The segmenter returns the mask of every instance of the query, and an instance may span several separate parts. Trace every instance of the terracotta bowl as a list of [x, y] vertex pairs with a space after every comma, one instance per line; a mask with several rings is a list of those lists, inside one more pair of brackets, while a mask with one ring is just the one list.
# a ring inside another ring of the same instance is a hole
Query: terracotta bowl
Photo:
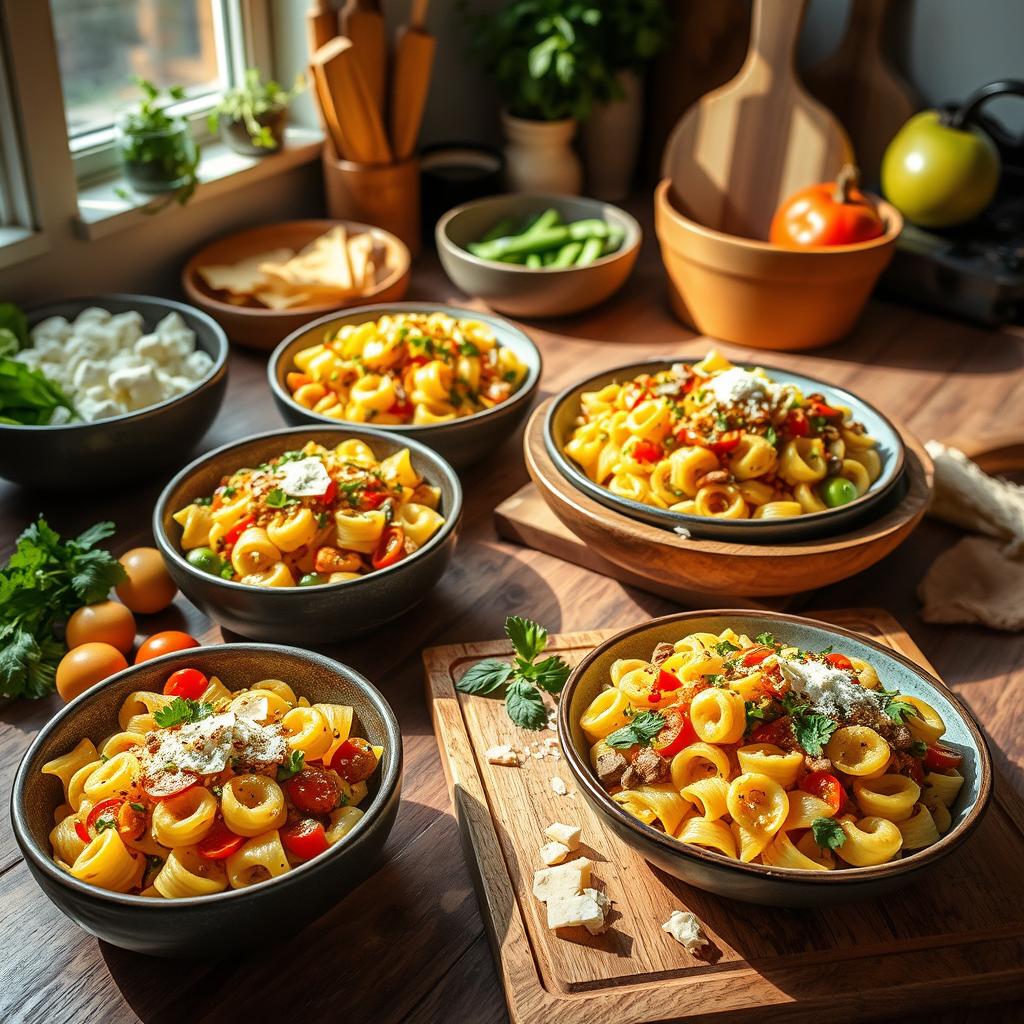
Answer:
[[[949, 689], [909, 659], [865, 637], [842, 628], [791, 615], [743, 610], [689, 611], [658, 618], [622, 631], [596, 648], [574, 669], [559, 699], [557, 724], [560, 744], [570, 770], [589, 804], [623, 842], [657, 867], [694, 886], [735, 899], [774, 906], [811, 907], [876, 897], [913, 882], [961, 845], [977, 827], [988, 807], [992, 786], [992, 766], [985, 740], [969, 712]], [[715, 852], [681, 843], [629, 815], [606, 794], [589, 762], [589, 745], [578, 720], [609, 679], [611, 663], [620, 658], [648, 660], [657, 642], [672, 642], [695, 631], [721, 632], [727, 626], [752, 636], [767, 631], [804, 649], [821, 650], [831, 644], [845, 653], [867, 660], [875, 667], [884, 686], [924, 700], [939, 712], [947, 728], [942, 741], [963, 755], [964, 784], [951, 810], [953, 824], [937, 843], [884, 865], [817, 872], [742, 863]]]
[[[376, 301], [399, 301], [408, 289], [411, 259], [407, 246], [394, 235], [382, 229], [357, 222], [325, 219], [285, 222], [260, 226], [215, 240], [194, 254], [182, 270], [182, 286], [191, 301], [221, 324], [231, 341], [244, 346], [265, 350], [273, 349], [284, 337], [310, 321], [328, 312]], [[197, 271], [200, 266], [231, 264], [260, 253], [283, 247], [298, 251], [339, 224], [353, 235], [370, 231], [388, 249], [391, 268], [370, 290], [341, 301], [322, 302], [284, 310], [276, 310], [259, 306], [240, 306], [227, 302], [223, 293], [211, 290]]]
[[[194, 957], [199, 950], [226, 948], [243, 934], [291, 935], [327, 911], [371, 871], [395, 821], [399, 805], [402, 768], [401, 737], [396, 717], [382, 694], [358, 672], [327, 657], [295, 648], [254, 644], [233, 644], [180, 651], [128, 668], [85, 692], [56, 714], [39, 732], [22, 759], [14, 780], [11, 807], [15, 837], [34, 878], [56, 907], [86, 931], [119, 947], [150, 955]], [[168, 675], [182, 667], [194, 667], [237, 687], [268, 678], [284, 679], [312, 702], [344, 703], [354, 707], [353, 733], [385, 748], [379, 769], [369, 781], [370, 796], [362, 804], [365, 813], [348, 837], [322, 855], [274, 879], [245, 888], [202, 897], [168, 900], [109, 892], [78, 880], [52, 863], [47, 836], [53, 826], [53, 811], [63, 800], [57, 777], [40, 774], [41, 765], [72, 749], [84, 736], [96, 740], [117, 730], [118, 710], [129, 693], [139, 689], [161, 690]]]
[[655, 190], [655, 227], [669, 281], [670, 299], [674, 312], [687, 325], [704, 334], [727, 341], [762, 349], [798, 350], [822, 347], [850, 332], [878, 278], [891, 259], [904, 221], [898, 211], [883, 200], [873, 197], [888, 227], [884, 235], [863, 243], [807, 251], [786, 249], [769, 243], [728, 234], [700, 224], [683, 213], [672, 194], [670, 179], [663, 179]]

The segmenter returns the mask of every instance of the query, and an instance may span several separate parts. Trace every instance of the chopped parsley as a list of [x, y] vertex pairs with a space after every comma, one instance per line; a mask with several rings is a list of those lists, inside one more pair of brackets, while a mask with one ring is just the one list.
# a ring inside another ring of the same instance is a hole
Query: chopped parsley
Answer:
[[140, 813], [145, 813], [146, 809], [145, 805], [135, 802], [131, 802], [129, 805], [132, 809]]
[[740, 648], [727, 640], [723, 640], [715, 645], [715, 650], [720, 656], [724, 657], [731, 653], [738, 651]]
[[769, 707], [765, 703], [759, 702], [745, 701], [746, 721], [746, 731], [749, 731], [759, 723], [764, 722], [769, 711]]
[[158, 726], [165, 728], [195, 722], [210, 716], [215, 710], [213, 704], [205, 702], [200, 702], [186, 698], [177, 697], [165, 707], [158, 710], [154, 713], [154, 718]]
[[229, 499], [234, 497], [237, 492], [237, 488], [232, 486], [228, 486], [223, 489], [222, 494], [223, 497]]
[[759, 634], [755, 638], [758, 643], [765, 646], [776, 646], [776, 641], [775, 636], [771, 633], [766, 631]]
[[826, 715], [815, 713], [794, 714], [792, 720], [794, 734], [801, 747], [809, 754], [813, 756], [821, 756], [824, 746], [838, 727], [837, 723]]
[[701, 677], [708, 682], [711, 686], [719, 688], [725, 687], [727, 684], [724, 675], [715, 673], [716, 674], [705, 674]]
[[212, 497], [208, 496], [204, 496], [202, 497], [197, 497], [192, 500], [192, 504], [199, 506], [208, 506], [212, 505]]
[[473, 343], [468, 341], [463, 341], [460, 343], [459, 352], [461, 356], [480, 356], [480, 349]]
[[296, 750], [292, 750], [290, 754], [288, 761], [278, 767], [277, 772], [277, 781], [285, 781], [293, 777], [303, 770], [304, 766], [304, 752]]
[[916, 758], [921, 759], [925, 757], [928, 748], [926, 743], [921, 740], [915, 740], [911, 745], [909, 749], [909, 753]]
[[299, 498], [291, 498], [280, 488], [273, 488], [265, 497], [265, 503], [268, 507], [275, 508], [283, 508], [292, 505], [300, 504]]
[[777, 433], [773, 427], [769, 426], [764, 435], [769, 444], [776, 445], [778, 438]]
[[117, 822], [113, 814], [108, 813], [98, 817], [94, 823], [95, 830], [98, 834], [106, 830], [117, 828]]
[[609, 747], [616, 749], [627, 749], [633, 746], [648, 746], [666, 724], [666, 718], [658, 712], [652, 711], [644, 711], [635, 715], [629, 724], [613, 732], [606, 737], [605, 741]]
[[846, 840], [846, 835], [840, 824], [831, 818], [820, 817], [812, 820], [811, 829], [815, 843], [822, 849], [834, 850], [842, 846]]
[[908, 717], [921, 717], [917, 708], [906, 700], [901, 699], [902, 695], [897, 691], [880, 688], [874, 691], [880, 702], [880, 709], [893, 721], [902, 725]]

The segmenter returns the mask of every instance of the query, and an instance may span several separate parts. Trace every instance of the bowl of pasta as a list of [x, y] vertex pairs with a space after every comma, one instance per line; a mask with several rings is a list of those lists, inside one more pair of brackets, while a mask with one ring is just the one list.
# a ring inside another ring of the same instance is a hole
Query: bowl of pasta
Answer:
[[435, 452], [417, 442], [370, 429], [336, 426], [282, 429], [222, 446], [181, 470], [164, 489], [154, 509], [153, 532], [171, 574], [183, 594], [225, 628], [257, 640], [310, 643], [336, 642], [370, 631], [412, 609], [443, 575], [453, 551], [462, 511], [462, 490], [454, 470]]
[[459, 469], [490, 455], [513, 434], [528, 412], [540, 380], [542, 365], [539, 350], [522, 330], [500, 317], [438, 304], [398, 303], [365, 307], [319, 319], [289, 335], [273, 353], [268, 364], [269, 385], [281, 414], [291, 424], [347, 423], [375, 427], [401, 438], [412, 438], [432, 448]]
[[903, 480], [905, 449], [898, 430], [883, 414], [859, 397], [816, 379], [774, 367], [734, 365], [714, 349], [695, 363], [654, 360], [605, 371], [563, 391], [550, 406], [544, 426], [545, 449], [564, 478], [602, 504], [635, 519], [695, 537], [754, 544], [807, 539], [847, 531], [877, 515], [898, 497]]
[[238, 940], [239, 935], [289, 936], [329, 909], [371, 869], [393, 825], [400, 800], [402, 749], [398, 722], [384, 697], [359, 673], [320, 654], [283, 646], [235, 644], [178, 651], [128, 668], [79, 696], [44, 725], [29, 747], [15, 775], [11, 804], [15, 836], [33, 876], [52, 903], [88, 932], [122, 948], [160, 956], [188, 956]]
[[984, 815], [991, 795], [991, 762], [983, 737], [967, 710], [945, 686], [901, 654], [843, 628], [784, 614], [740, 610], [687, 612], [659, 618], [623, 631], [596, 648], [575, 668], [560, 699], [557, 731], [568, 765], [588, 802], [621, 839], [657, 867], [699, 888], [744, 901], [781, 906], [811, 906], [872, 897], [910, 883], [965, 841]]

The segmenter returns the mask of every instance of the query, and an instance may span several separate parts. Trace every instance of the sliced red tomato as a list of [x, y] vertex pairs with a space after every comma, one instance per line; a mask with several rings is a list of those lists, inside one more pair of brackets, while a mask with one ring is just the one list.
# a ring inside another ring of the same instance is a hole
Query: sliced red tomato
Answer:
[[244, 842], [244, 838], [230, 831], [222, 820], [218, 820], [207, 834], [198, 844], [198, 853], [206, 859], [215, 860], [223, 860], [230, 856], [239, 849]]
[[173, 672], [165, 682], [163, 690], [164, 694], [191, 700], [198, 700], [209, 686], [208, 678], [199, 670], [192, 668], [186, 668]]
[[383, 491], [368, 491], [364, 492], [361, 498], [361, 505], [364, 510], [375, 510], [387, 500], [388, 494]]
[[376, 769], [378, 760], [370, 744], [363, 738], [352, 738], [341, 744], [332, 757], [330, 767], [351, 785], [369, 777]]
[[198, 781], [199, 776], [191, 771], [171, 772], [164, 771], [152, 776], [143, 776], [141, 784], [143, 790], [153, 799], [165, 799], [176, 795], [187, 790]]
[[675, 436], [680, 445], [703, 447], [708, 447], [709, 443], [708, 439], [701, 434], [688, 427], [683, 427], [675, 432]]
[[688, 707], [673, 707], [664, 712], [666, 723], [652, 743], [652, 748], [663, 758], [670, 759], [686, 747], [692, 743], [698, 742], [698, 737], [691, 723]]
[[662, 669], [654, 683], [653, 689], [657, 692], [671, 692], [677, 690], [682, 686], [682, 682], [677, 676]]
[[407, 418], [412, 416], [414, 412], [414, 407], [413, 403], [407, 399], [397, 400], [388, 408], [387, 412], [391, 415]]
[[836, 669], [844, 671], [849, 671], [853, 670], [853, 665], [850, 659], [846, 656], [840, 653], [829, 653], [822, 658], [827, 664]]
[[336, 498], [338, 489], [336, 481], [332, 479], [323, 494], [318, 496], [316, 500], [328, 505], [333, 504]]
[[287, 825], [281, 831], [281, 841], [288, 852], [303, 860], [308, 860], [326, 851], [329, 847], [326, 837], [324, 826], [317, 820], [310, 818], [305, 818]]
[[764, 723], [753, 730], [751, 738], [754, 742], [763, 743], [784, 747], [784, 742], [793, 739], [791, 720], [787, 714], [771, 722]]
[[806, 437], [810, 432], [810, 425], [805, 412], [801, 409], [793, 409], [787, 415], [783, 425], [783, 433], [790, 437]]
[[846, 794], [838, 778], [829, 772], [819, 771], [807, 774], [800, 783], [800, 788], [827, 803], [838, 814], [846, 801]]
[[810, 410], [812, 415], [829, 419], [840, 418], [843, 416], [842, 411], [819, 401], [813, 401], [810, 405]]
[[642, 463], [647, 463], [656, 462], [663, 458], [664, 454], [664, 449], [662, 445], [656, 442], [646, 439], [641, 439], [632, 448], [630, 454], [635, 461]]
[[384, 530], [377, 544], [372, 556], [372, 563], [375, 569], [381, 569], [393, 565], [405, 557], [405, 534], [403, 528], [392, 524]]
[[739, 445], [743, 432], [739, 430], [730, 430], [721, 435], [719, 438], [710, 442], [708, 446], [716, 455], [721, 456], [726, 454], [734, 450]]
[[230, 529], [225, 535], [223, 539], [223, 552], [225, 557], [229, 556], [234, 546], [242, 534], [247, 529], [255, 524], [255, 517], [247, 517]]
[[951, 749], [940, 744], [935, 744], [928, 747], [924, 757], [924, 763], [926, 767], [932, 770], [944, 771], [958, 768], [964, 760], [962, 756]]
[[105, 816], [110, 818], [113, 824], [109, 827], [116, 827], [117, 819], [117, 809], [119, 809], [123, 801], [118, 796], [101, 801], [91, 808], [86, 820], [86, 830], [93, 829], [98, 819]]
[[340, 797], [340, 789], [337, 780], [328, 772], [318, 768], [305, 768], [297, 774], [283, 783], [283, 787], [290, 800], [297, 809], [308, 814], [327, 814], [335, 808]]
[[753, 667], [759, 664], [772, 654], [775, 653], [774, 648], [762, 645], [760, 645], [747, 649], [744, 653], [741, 661], [742, 667]]
[[92, 839], [84, 823], [77, 819], [76, 818], [74, 825], [76, 833], [82, 842], [88, 844], [92, 841]]

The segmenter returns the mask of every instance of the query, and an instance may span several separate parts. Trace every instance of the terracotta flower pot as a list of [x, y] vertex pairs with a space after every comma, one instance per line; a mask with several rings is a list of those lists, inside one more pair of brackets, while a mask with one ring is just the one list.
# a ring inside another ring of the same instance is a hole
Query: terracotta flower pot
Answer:
[[513, 191], [575, 195], [580, 193], [582, 185], [582, 169], [579, 159], [571, 145], [577, 129], [577, 121], [572, 118], [556, 121], [539, 121], [517, 118], [503, 111], [502, 120], [507, 140], [505, 151], [509, 189]]

